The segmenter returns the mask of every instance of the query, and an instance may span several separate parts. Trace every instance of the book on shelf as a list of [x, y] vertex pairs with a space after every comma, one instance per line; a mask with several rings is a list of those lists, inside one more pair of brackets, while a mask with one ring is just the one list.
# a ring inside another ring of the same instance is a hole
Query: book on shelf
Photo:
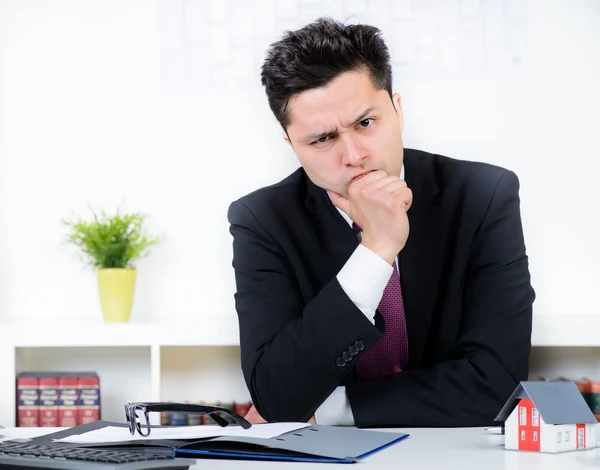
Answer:
[[17, 402], [16, 425], [22, 427], [39, 427], [39, 396], [38, 377], [32, 376], [22, 375], [17, 378]]
[[100, 392], [100, 383], [98, 375], [94, 372], [24, 372], [17, 375], [16, 380], [16, 427], [72, 427], [101, 419]]

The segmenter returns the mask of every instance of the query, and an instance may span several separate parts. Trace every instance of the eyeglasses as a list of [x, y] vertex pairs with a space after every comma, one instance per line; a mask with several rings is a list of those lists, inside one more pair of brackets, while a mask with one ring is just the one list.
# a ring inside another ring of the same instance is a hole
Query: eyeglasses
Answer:
[[[151, 430], [148, 416], [149, 412], [174, 412], [188, 414], [208, 415], [214, 422], [222, 427], [228, 426], [231, 423], [216, 413], [222, 413], [229, 416], [244, 429], [249, 429], [252, 425], [246, 420], [231, 410], [223, 407], [203, 405], [186, 404], [167, 402], [133, 402], [125, 404], [125, 412], [129, 430], [132, 436], [135, 435], [136, 430], [142, 436], [146, 437], [150, 435]], [[143, 430], [142, 426], [141, 419], [137, 412], [142, 412], [145, 419], [145, 426]]]

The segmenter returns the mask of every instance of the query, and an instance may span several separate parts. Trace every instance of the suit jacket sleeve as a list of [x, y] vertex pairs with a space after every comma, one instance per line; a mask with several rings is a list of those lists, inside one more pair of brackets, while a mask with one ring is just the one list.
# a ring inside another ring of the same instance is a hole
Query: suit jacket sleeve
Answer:
[[389, 378], [375, 381], [355, 383], [346, 388], [357, 426], [400, 425], [439, 426], [489, 425], [519, 382], [527, 379], [529, 354], [531, 347], [532, 305], [535, 296], [531, 284], [519, 210], [518, 179], [513, 172], [505, 172], [498, 183], [488, 209], [472, 244], [465, 281], [461, 317], [461, 332], [453, 348], [453, 357], [426, 370], [414, 370], [402, 372]]
[[304, 301], [283, 249], [273, 240], [253, 213], [242, 201], [236, 201], [229, 208], [228, 217], [233, 238], [233, 261], [236, 283], [235, 301], [239, 320], [242, 369], [253, 402], [261, 416], [268, 421], [307, 421], [341, 382], [350, 369], [350, 364], [337, 365], [338, 358], [353, 345], [360, 343], [365, 352], [383, 335], [346, 295], [335, 277], [308, 303]]

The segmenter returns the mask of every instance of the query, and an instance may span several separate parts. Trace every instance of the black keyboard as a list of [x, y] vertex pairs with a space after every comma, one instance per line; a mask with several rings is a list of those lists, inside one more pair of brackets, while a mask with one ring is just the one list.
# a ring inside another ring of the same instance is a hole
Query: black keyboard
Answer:
[[158, 470], [184, 470], [195, 464], [194, 460], [175, 458], [174, 450], [165, 448], [146, 448], [116, 449], [106, 448], [100, 449], [55, 445], [42, 445], [23, 442], [7, 442], [0, 442], [0, 469], [7, 469], [21, 470], [25, 468], [64, 470]]

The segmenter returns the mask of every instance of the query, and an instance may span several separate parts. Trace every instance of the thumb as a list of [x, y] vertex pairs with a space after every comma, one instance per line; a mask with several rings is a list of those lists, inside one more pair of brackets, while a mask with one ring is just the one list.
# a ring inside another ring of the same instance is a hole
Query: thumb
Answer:
[[333, 204], [339, 209], [345, 212], [350, 217], [350, 201], [339, 194], [335, 192], [329, 191], [328, 192]]

